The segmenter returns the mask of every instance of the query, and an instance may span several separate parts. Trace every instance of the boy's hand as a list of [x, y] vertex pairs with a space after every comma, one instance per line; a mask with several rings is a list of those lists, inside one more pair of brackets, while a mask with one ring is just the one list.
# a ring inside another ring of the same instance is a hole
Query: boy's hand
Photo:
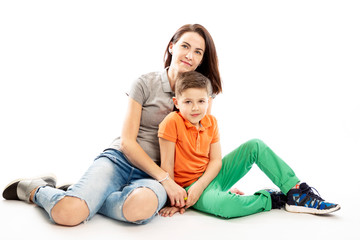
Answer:
[[186, 209], [194, 205], [199, 199], [204, 190], [203, 186], [198, 182], [195, 182], [188, 190], [188, 197], [186, 201], [185, 207]]
[[162, 208], [159, 212], [159, 216], [160, 215], [163, 217], [168, 217], [166, 216], [172, 217], [176, 212], [180, 212], [178, 213], [183, 214], [185, 212], [185, 208], [172, 207], [170, 206], [171, 207], [166, 207]]

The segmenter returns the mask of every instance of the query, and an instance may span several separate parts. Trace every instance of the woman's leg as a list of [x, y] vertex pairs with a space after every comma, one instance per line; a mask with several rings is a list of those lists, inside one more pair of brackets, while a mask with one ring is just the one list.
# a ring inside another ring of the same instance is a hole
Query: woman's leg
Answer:
[[[166, 192], [160, 183], [152, 179], [144, 172], [132, 166], [121, 152], [114, 150], [108, 150], [100, 155], [90, 167], [80, 180], [66, 191], [55, 189], [56, 179], [52, 177], [47, 177], [37, 179], [19, 180], [12, 183], [5, 189], [3, 195], [5, 199], [14, 200], [21, 200], [30, 202], [30, 200], [47, 211], [52, 221], [58, 224], [69, 226], [77, 225], [82, 222], [89, 219], [101, 209], [101, 213], [115, 219], [129, 222], [142, 223], [148, 222], [159, 210], [165, 204], [167, 196]], [[19, 197], [16, 190], [20, 188], [22, 191]]]
[[129, 169], [129, 173], [123, 174], [127, 179], [126, 183], [108, 196], [98, 212], [113, 219], [139, 224], [144, 224], [150, 221], [165, 204], [167, 197], [166, 191], [162, 185], [147, 174], [141, 170], [132, 165], [121, 152], [114, 150], [110, 151], [120, 156], [117, 161], [117, 164], [121, 166], [121, 168]]
[[111, 193], [120, 189], [122, 183], [126, 182], [127, 179], [122, 178], [116, 164], [108, 158], [100, 155], [100, 156], [89, 168], [79, 181], [65, 192], [60, 190], [48, 187], [40, 187], [34, 195], [33, 201], [39, 206], [44, 208], [48, 213], [51, 219], [56, 223], [61, 225], [72, 226], [80, 224], [80, 223], [93, 217], [100, 208], [105, 200]]
[[[166, 203], [167, 195], [165, 190], [162, 185], [153, 179], [138, 179], [131, 182], [121, 190], [113, 193], [108, 197], [99, 211], [99, 213], [114, 219], [139, 224], [144, 224], [150, 221]], [[142, 171], [137, 169], [134, 171]]]

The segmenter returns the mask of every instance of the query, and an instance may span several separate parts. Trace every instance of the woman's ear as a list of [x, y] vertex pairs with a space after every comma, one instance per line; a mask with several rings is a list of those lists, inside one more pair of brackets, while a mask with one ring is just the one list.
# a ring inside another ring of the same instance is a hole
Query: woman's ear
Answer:
[[172, 55], [173, 51], [173, 44], [174, 43], [170, 42], [168, 50], [171, 55]]

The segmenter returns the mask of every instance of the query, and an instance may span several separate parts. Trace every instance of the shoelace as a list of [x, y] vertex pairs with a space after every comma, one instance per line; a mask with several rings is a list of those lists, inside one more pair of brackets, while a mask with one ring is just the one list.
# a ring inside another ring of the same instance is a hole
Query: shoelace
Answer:
[[[301, 190], [310, 196], [315, 198], [316, 199], [323, 201], [324, 201], [326, 200], [322, 199], [319, 193], [316, 188], [308, 186], [307, 187], [307, 188], [303, 190]], [[315, 190], [317, 194], [316, 194], [312, 191]]]

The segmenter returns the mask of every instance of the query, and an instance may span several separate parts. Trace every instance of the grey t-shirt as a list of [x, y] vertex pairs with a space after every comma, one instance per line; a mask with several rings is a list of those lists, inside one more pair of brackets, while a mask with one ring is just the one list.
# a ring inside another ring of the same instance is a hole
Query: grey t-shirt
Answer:
[[[137, 138], [137, 142], [150, 157], [155, 162], [160, 166], [160, 154], [159, 141], [157, 135], [158, 127], [161, 122], [174, 108], [172, 97], [174, 97], [174, 93], [171, 89], [167, 74], [167, 70], [165, 69], [161, 72], [154, 72], [143, 75], [134, 82], [128, 95], [137, 102], [142, 105], [142, 111], [139, 130]], [[110, 146], [110, 148], [120, 150], [120, 137], [117, 137]]]

